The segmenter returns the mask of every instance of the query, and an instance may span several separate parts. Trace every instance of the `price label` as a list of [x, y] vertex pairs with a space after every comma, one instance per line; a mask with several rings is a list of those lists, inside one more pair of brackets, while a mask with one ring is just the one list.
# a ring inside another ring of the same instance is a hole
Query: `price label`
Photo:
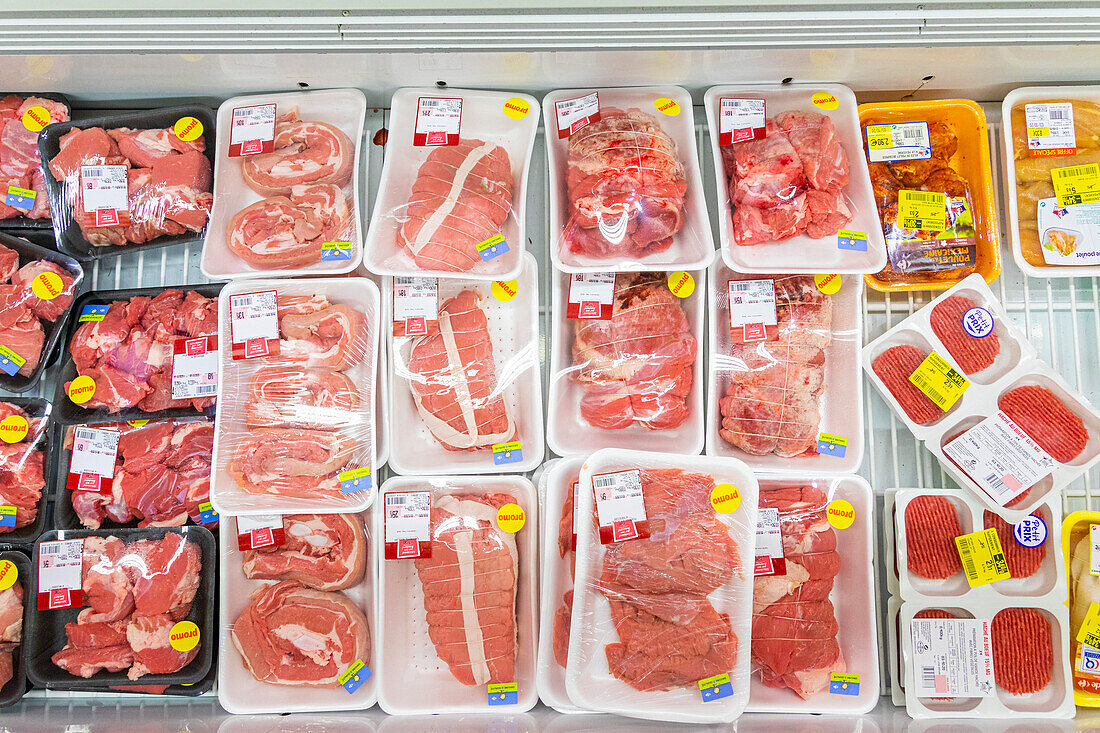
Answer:
[[1090, 164], [1051, 169], [1052, 181], [1057, 201], [1060, 206], [1094, 203], [1100, 201], [1100, 165], [1094, 163]]
[[830, 675], [830, 680], [829, 693], [838, 695], [857, 696], [860, 694], [860, 684], [861, 678], [860, 674], [833, 672]]
[[523, 462], [522, 446], [520, 440], [511, 442], [492, 445], [492, 449], [494, 465], [504, 465], [514, 463]]
[[571, 99], [556, 101], [555, 106], [559, 139], [564, 139], [569, 137], [585, 126], [600, 120], [600, 109], [598, 93], [594, 92], [587, 95]]
[[38, 545], [38, 573], [37, 610], [44, 611], [83, 606], [83, 597], [81, 581], [82, 573], [83, 539], [74, 540], [44, 541]]
[[767, 338], [766, 327], [777, 325], [777, 316], [774, 281], [770, 279], [761, 280], [731, 280], [728, 284], [728, 296], [731, 333], [733, 342], [763, 341]]
[[274, 152], [275, 127], [277, 114], [277, 104], [271, 103], [237, 108], [232, 111], [228, 157], [239, 157]]
[[612, 318], [615, 283], [615, 275], [612, 271], [604, 273], [575, 273], [571, 275], [568, 293], [567, 319], [598, 320], [608, 320]]
[[593, 475], [592, 481], [597, 511], [600, 541], [604, 544], [645, 538], [649, 536], [648, 522], [646, 517], [641, 482], [640, 470], [630, 470], [612, 473]]
[[898, 221], [900, 226], [906, 229], [939, 232], [946, 230], [947, 212], [947, 199], [946, 194], [937, 192], [923, 191], [899, 190]]
[[431, 491], [387, 492], [384, 497], [384, 557], [389, 560], [431, 557], [430, 526], [430, 515], [432, 504]]
[[395, 324], [403, 324], [405, 336], [419, 336], [428, 334], [427, 323], [438, 320], [438, 279], [423, 277], [395, 277], [393, 287], [393, 318]]
[[498, 234], [474, 246], [483, 262], [488, 262], [510, 251], [510, 250], [503, 234]]
[[1100, 603], [1092, 602], [1090, 605], [1076, 637], [1077, 641], [1094, 648], [1100, 647]]
[[1090, 524], [1090, 540], [1091, 544], [1090, 555], [1090, 574], [1094, 576], [1100, 576], [1100, 524]]
[[1001, 410], [995, 413], [943, 446], [944, 453], [965, 470], [968, 476], [998, 504], [1003, 506], [1051, 473], [1058, 463]]
[[459, 144], [462, 112], [462, 98], [453, 98], [419, 97], [413, 142], [414, 146], [447, 146]]
[[272, 514], [260, 515], [241, 516], [236, 518], [237, 530], [238, 548], [242, 551], [282, 546], [286, 540], [282, 515]]
[[105, 316], [109, 309], [109, 305], [105, 304], [89, 304], [82, 307], [81, 313], [78, 318], [78, 322], [98, 322], [104, 320]]
[[967, 310], [963, 315], [962, 322], [965, 331], [971, 336], [975, 338], [983, 338], [989, 335], [993, 331], [994, 321], [992, 314], [986, 309], [978, 305]]
[[719, 102], [719, 145], [728, 145], [745, 141], [764, 139], [766, 135], [766, 101], [762, 99], [721, 98]]
[[869, 162], [888, 162], [931, 158], [930, 136], [927, 121], [892, 124], [868, 125], [866, 129]]
[[866, 233], [857, 231], [841, 229], [837, 233], [837, 245], [838, 249], [847, 251], [866, 252], [868, 245], [868, 237]]
[[817, 450], [819, 454], [837, 458], [845, 458], [848, 441], [846, 437], [825, 433], [820, 433], [818, 437], [817, 446]]
[[1072, 102], [1062, 103], [1041, 103], [1025, 105], [1025, 119], [1029, 157], [1056, 157], [1076, 155], [1076, 140]]
[[909, 381], [945, 412], [953, 406], [969, 386], [968, 380], [935, 352], [931, 352], [909, 377]]
[[207, 525], [215, 523], [219, 521], [220, 517], [219, 513], [215, 510], [210, 502], [204, 502], [199, 505], [199, 517], [198, 519], [201, 524]]
[[995, 527], [968, 534], [956, 537], [955, 541], [969, 585], [974, 588], [1011, 577]]
[[87, 226], [96, 227], [129, 226], [128, 201], [127, 168], [123, 165], [100, 165], [96, 166], [80, 166], [80, 185], [84, 218]]
[[18, 511], [16, 507], [8, 505], [0, 505], [0, 527], [15, 527], [16, 524]]
[[782, 543], [781, 526], [778, 508], [761, 508], [758, 512], [755, 547], [755, 553], [754, 576], [762, 576], [783, 575], [786, 571]]
[[116, 431], [79, 426], [74, 429], [74, 437], [66, 486], [71, 491], [90, 491], [111, 495], [120, 434]]
[[912, 671], [916, 696], [924, 697], [989, 697], [995, 694], [990, 622], [985, 619], [912, 619], [911, 634], [914, 657]]
[[216, 333], [194, 338], [176, 338], [173, 348], [172, 384], [172, 399], [195, 399], [215, 396], [218, 392], [218, 338]]
[[1045, 542], [1048, 532], [1046, 524], [1040, 516], [1032, 514], [1015, 524], [1013, 528], [1013, 532], [1016, 542], [1025, 547], [1036, 547], [1040, 546]]
[[232, 346], [232, 358], [236, 360], [278, 355], [279, 351], [279, 328], [277, 306], [277, 295], [275, 290], [271, 290], [230, 296], [230, 319]]

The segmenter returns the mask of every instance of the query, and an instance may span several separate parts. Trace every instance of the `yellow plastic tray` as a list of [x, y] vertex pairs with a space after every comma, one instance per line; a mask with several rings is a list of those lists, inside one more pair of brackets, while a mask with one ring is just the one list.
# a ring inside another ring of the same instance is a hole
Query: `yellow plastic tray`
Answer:
[[[1083, 536], [1082, 530], [1074, 529], [1083, 523], [1085, 526], [1084, 532], [1088, 532], [1088, 524], [1100, 523], [1100, 512], [1094, 511], [1076, 511], [1063, 518], [1061, 538], [1067, 585], [1072, 589], [1072, 585], [1070, 573], [1072, 548]], [[1074, 692], [1075, 704], [1080, 707], [1100, 707], [1100, 694], [1080, 690], [1075, 687]], [[1072, 665], [1076, 649], [1076, 640], [1072, 637], [1066, 640], [1069, 645], [1070, 652], [1068, 656]], [[1072, 609], [1072, 590], [1065, 604]]]

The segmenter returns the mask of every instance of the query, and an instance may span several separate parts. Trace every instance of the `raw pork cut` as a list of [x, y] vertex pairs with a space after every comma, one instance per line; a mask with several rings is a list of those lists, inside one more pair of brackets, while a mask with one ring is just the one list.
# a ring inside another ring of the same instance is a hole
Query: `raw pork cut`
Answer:
[[[552, 645], [556, 661], [563, 669], [567, 666], [570, 630], [571, 626], [573, 595], [575, 591], [571, 588], [563, 594], [562, 605], [556, 609], [553, 621], [553, 641]], [[562, 510], [558, 526], [558, 550], [562, 561], [568, 557], [571, 578], [575, 576], [576, 553], [574, 527], [574, 497], [577, 481], [573, 480], [573, 490], [568, 492]]]
[[0, 187], [5, 193], [10, 186], [32, 190], [37, 194], [29, 207], [7, 205], [4, 198], [0, 198], [0, 220], [22, 216], [32, 219], [50, 219], [50, 207], [37, 144], [38, 133], [28, 128], [23, 121], [24, 114], [33, 107], [40, 107], [46, 110], [47, 118], [41, 121], [47, 124], [69, 121], [69, 111], [66, 104], [50, 99], [32, 96], [24, 98], [17, 95], [9, 95], [0, 100]]
[[741, 567], [739, 548], [710, 505], [710, 496], [716, 482], [708, 475], [686, 473], [679, 469], [642, 469], [640, 473], [649, 537], [606, 545], [601, 574], [593, 587], [607, 598], [619, 641], [604, 647], [611, 674], [642, 692], [694, 686], [701, 679], [731, 671], [736, 663], [739, 641], [733, 632], [727, 615], [716, 611], [707, 596], [733, 579]]
[[0, 315], [0, 319], [7, 319], [14, 315], [14, 321], [8, 325], [0, 325], [0, 343], [25, 361], [15, 373], [28, 378], [37, 367], [41, 359], [45, 338], [44, 331], [40, 322], [29, 309], [21, 306], [14, 309], [9, 309], [7, 316]]
[[0, 591], [0, 691], [14, 675], [14, 663], [13, 656], [14, 652], [22, 640], [22, 624], [24, 612], [24, 593], [23, 584], [17, 580], [7, 589]]
[[239, 441], [235, 457], [226, 465], [226, 470], [244, 492], [305, 498], [338, 498], [343, 496], [337, 474], [346, 469], [356, 448], [356, 441], [336, 432], [297, 429], [263, 428], [246, 433]]
[[165, 614], [145, 616], [133, 616], [126, 627], [126, 640], [133, 653], [133, 663], [126, 675], [133, 681], [146, 674], [169, 674], [181, 670], [197, 656], [199, 649], [198, 645], [188, 651], [178, 651], [170, 645], [170, 633], [176, 621], [172, 616]]
[[338, 514], [283, 515], [282, 521], [286, 540], [281, 546], [246, 551], [242, 560], [244, 574], [248, 579], [277, 580], [294, 580], [314, 589], [325, 591], [341, 590], [359, 584], [363, 579], [366, 567], [366, 539], [361, 519], [356, 515]]
[[[20, 302], [37, 317], [52, 323], [62, 316], [69, 306], [73, 298], [74, 278], [70, 272], [56, 263], [45, 260], [38, 260], [27, 263], [10, 276], [12, 285], [17, 291]], [[61, 279], [61, 287], [51, 299], [43, 299], [34, 294], [32, 285], [36, 277], [44, 273], [53, 273]], [[10, 307], [9, 303], [4, 307]]]
[[40, 439], [47, 426], [45, 419], [31, 417], [20, 406], [0, 401], [0, 421], [12, 415], [19, 415], [28, 421], [28, 433], [19, 441], [11, 443], [0, 441], [0, 506], [13, 506], [16, 510], [14, 527], [0, 527], [0, 535], [24, 527], [34, 522], [38, 514], [40, 501], [45, 488], [44, 467], [45, 451]]
[[503, 396], [497, 389], [496, 370], [486, 316], [479, 304], [480, 296], [476, 290], [467, 289], [443, 303], [439, 310], [438, 332], [413, 340], [408, 361], [408, 381], [418, 412], [433, 436], [448, 450], [468, 450], [489, 449], [492, 445], [510, 441], [516, 432], [516, 425], [508, 413]]
[[7, 282], [19, 267], [19, 254], [14, 250], [0, 244], [0, 283]]
[[687, 185], [684, 166], [679, 157], [675, 141], [663, 130], [655, 117], [635, 108], [625, 110], [608, 107], [600, 110], [600, 120], [587, 125], [570, 137], [567, 176], [567, 193], [570, 217], [563, 230], [562, 241], [568, 252], [595, 258], [622, 257], [631, 260], [668, 249], [684, 223], [683, 209]]
[[259, 269], [291, 269], [321, 262], [323, 243], [346, 240], [351, 219], [351, 210], [344, 192], [336, 185], [323, 184], [319, 185], [296, 185], [285, 195], [276, 196], [256, 202], [236, 213], [231, 219], [226, 232], [226, 241], [231, 251], [252, 267]]
[[[750, 455], [774, 454], [783, 457], [815, 454], [820, 420], [820, 398], [825, 389], [826, 350], [832, 342], [832, 301], [817, 288], [813, 276], [774, 276], [777, 326], [766, 326], [766, 339], [759, 341], [744, 341], [739, 333], [734, 333], [730, 356], [720, 359], [719, 374], [727, 374], [730, 381], [719, 404], [722, 418], [719, 434], [724, 440]], [[739, 279], [758, 279], [753, 275]]]
[[280, 332], [280, 350], [277, 356], [269, 357], [268, 361], [278, 363], [291, 363], [304, 367], [325, 367], [340, 371], [346, 370], [362, 362], [366, 356], [369, 344], [366, 318], [363, 313], [346, 305], [330, 303], [323, 295], [308, 299], [297, 296], [282, 297], [278, 297], [278, 313]]
[[483, 260], [476, 246], [497, 235], [512, 210], [513, 182], [510, 160], [504, 148], [489, 142], [473, 139], [460, 139], [457, 145], [436, 147], [428, 156], [418, 171], [404, 215], [398, 241], [420, 269], [453, 272], [469, 271]]
[[250, 602], [233, 623], [232, 638], [245, 666], [257, 680], [265, 683], [295, 686], [334, 687], [339, 685], [338, 677], [358, 659], [370, 666], [370, 638], [367, 620], [362, 610], [341, 593], [312, 590], [293, 579], [259, 588], [252, 595]]
[[293, 107], [276, 120], [273, 152], [241, 157], [241, 171], [247, 185], [262, 196], [288, 195], [297, 186], [327, 184], [340, 187], [349, 183], [353, 172], [356, 152], [354, 143], [345, 132], [333, 125], [317, 121], [304, 121], [300, 119], [297, 107]]
[[246, 409], [246, 421], [249, 428], [285, 426], [319, 430], [332, 430], [351, 423], [360, 403], [359, 393], [351, 380], [343, 373], [326, 368], [302, 368], [288, 365], [263, 368], [254, 374], [250, 383], [248, 403]]
[[818, 488], [804, 487], [761, 489], [760, 508], [778, 510], [785, 570], [783, 574], [757, 577], [754, 582], [752, 639], [751, 650], [754, 667], [759, 669], [763, 684], [770, 687], [788, 687], [805, 700], [827, 689], [831, 673], [847, 671], [837, 638], [838, 619], [830, 597], [842, 561], [836, 549], [836, 535], [826, 516], [827, 497]]
[[447, 664], [452, 676], [465, 686], [514, 682], [517, 644], [516, 601], [519, 561], [515, 534], [501, 531], [496, 524], [497, 510], [503, 505], [517, 502], [514, 496], [501, 493], [479, 495], [457, 494], [439, 497], [433, 503], [430, 520], [431, 555], [414, 560], [423, 591], [428, 633], [440, 659]]
[[572, 376], [586, 390], [580, 404], [581, 416], [591, 425], [605, 429], [624, 429], [637, 422], [644, 428], [656, 430], [677, 428], [688, 416], [687, 398], [692, 386], [694, 365], [698, 346], [679, 299], [670, 292], [664, 273], [620, 274], [615, 276], [613, 310], [611, 320], [579, 319], [574, 321], [573, 363]]

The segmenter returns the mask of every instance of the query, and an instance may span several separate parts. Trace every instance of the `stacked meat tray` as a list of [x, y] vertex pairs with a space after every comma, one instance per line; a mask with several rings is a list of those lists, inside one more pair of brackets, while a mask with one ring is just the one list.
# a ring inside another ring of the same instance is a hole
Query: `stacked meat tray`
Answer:
[[[865, 104], [842, 84], [730, 84], [705, 91], [700, 109], [680, 86], [560, 89], [538, 98], [513, 90], [454, 89], [397, 88], [387, 111], [372, 108], [359, 88], [255, 93], [221, 102], [94, 116], [49, 93], [0, 96], [0, 322], [0, 703], [56, 692], [207, 696], [235, 715], [348, 713], [327, 722], [349, 728], [374, 706], [414, 730], [440, 725], [434, 714], [519, 723], [540, 702], [585, 727], [727, 726], [746, 713], [865, 715], [880, 702], [880, 655], [886, 655], [890, 696], [914, 718], [1071, 718], [1076, 704], [1100, 706], [1100, 512], [1069, 512], [1071, 485], [1100, 461], [1100, 411], [1049, 364], [1011, 313], [1020, 307], [1007, 288], [993, 294], [1001, 263], [985, 112], [968, 99]], [[1004, 100], [1006, 184], [1015, 258], [1036, 277], [1090, 275], [1089, 203], [1065, 200], [1062, 168], [1094, 164], [1100, 92], [1086, 86], [1017, 90]], [[897, 419], [961, 489], [872, 485], [877, 444]], [[546, 150], [546, 210], [531, 204], [541, 120]], [[697, 113], [715, 172], [705, 191]], [[891, 292], [907, 291], [912, 316], [893, 318]], [[165, 248], [158, 281], [148, 247]], [[864, 298], [887, 299], [884, 322]], [[865, 418], [863, 378], [875, 386]], [[876, 599], [880, 563], [888, 592]]]

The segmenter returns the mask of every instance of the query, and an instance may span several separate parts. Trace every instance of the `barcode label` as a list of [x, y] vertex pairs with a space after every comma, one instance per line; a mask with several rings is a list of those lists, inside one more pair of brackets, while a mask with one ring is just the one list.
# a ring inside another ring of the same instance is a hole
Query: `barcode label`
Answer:
[[924, 394], [937, 404], [945, 400], [943, 395], [930, 381], [920, 374], [915, 373], [909, 378]]
[[432, 496], [431, 491], [407, 491], [386, 494], [384, 498], [385, 510], [384, 517], [384, 558], [389, 559], [407, 559], [430, 556], [430, 531]]
[[740, 142], [761, 139], [766, 136], [766, 101], [761, 99], [729, 98], [721, 98], [719, 105], [719, 145], [729, 145]]
[[943, 195], [933, 192], [910, 191], [909, 198], [914, 201], [930, 203], [938, 203], [941, 199]]
[[40, 546], [40, 555], [48, 556], [62, 553], [63, 547], [57, 543], [42, 543]]
[[603, 489], [612, 487], [617, 484], [617, 479], [608, 476], [606, 477], [595, 477], [593, 480], [594, 487], [597, 489]]
[[272, 103], [232, 109], [232, 114], [228, 157], [238, 157], [273, 152], [277, 111], [277, 103]]
[[600, 109], [598, 93], [594, 92], [584, 96], [555, 102], [555, 112], [557, 120], [558, 134], [559, 139], [564, 139], [575, 133], [583, 127], [600, 119]]
[[1029, 156], [1034, 157], [1051, 157], [1072, 155], [1076, 153], [1076, 137], [1074, 124], [1072, 102], [1059, 102], [1056, 103], [1025, 104], [1025, 122]]
[[279, 329], [277, 306], [277, 295], [275, 290], [270, 290], [238, 295], [232, 295], [230, 299], [230, 316], [231, 338], [234, 349], [234, 359], [247, 358], [253, 356], [248, 351], [248, 345], [254, 343], [268, 347], [256, 351], [255, 356], [267, 356], [278, 345]]
[[218, 339], [216, 333], [206, 336], [195, 338], [176, 338], [173, 347], [172, 383], [172, 399], [177, 400], [215, 395], [218, 391], [217, 375], [218, 367]]
[[462, 110], [462, 98], [424, 98], [418, 99], [418, 104], [413, 141], [414, 146], [434, 146], [457, 145], [460, 138]]
[[944, 445], [942, 450], [956, 465], [965, 467], [966, 473], [999, 505], [1003, 506], [1051, 473], [1056, 465], [1053, 458], [1002, 411], [998, 411]]
[[[774, 280], [767, 279], [759, 280], [730, 280], [728, 286], [728, 296], [730, 325], [733, 333], [744, 332], [744, 341], [765, 339], [764, 327], [777, 325], [777, 313]], [[751, 334], [749, 327], [757, 327]]]
[[971, 698], [995, 695], [992, 658], [990, 621], [982, 619], [912, 619], [910, 626], [913, 656], [914, 692], [918, 698], [947, 697]]
[[99, 166], [80, 166], [80, 187], [84, 213], [92, 214], [101, 210], [128, 211], [128, 185], [127, 168], [123, 165], [103, 165]]
[[217, 393], [217, 387], [214, 385], [207, 385], [196, 388], [196, 392], [200, 395], [212, 395]]
[[871, 162], [891, 162], [931, 158], [930, 136], [927, 121], [905, 123], [870, 125], [866, 127], [868, 155]]
[[924, 666], [922, 669], [922, 683], [925, 688], [935, 688], [935, 668], [931, 666]]
[[386, 497], [385, 504], [393, 506], [401, 506], [405, 504], [409, 499], [404, 495], [389, 495]]
[[974, 559], [974, 550], [972, 541], [969, 538], [963, 537], [958, 539], [960, 554], [965, 574], [969, 577], [975, 577], [977, 574], [977, 568]]
[[395, 277], [393, 285], [393, 299], [392, 306], [394, 322], [405, 326], [405, 335], [410, 336], [427, 335], [427, 322], [438, 320], [438, 282], [437, 278], [419, 277]]
[[629, 470], [592, 476], [592, 483], [596, 506], [601, 543], [614, 542], [642, 538], [648, 536], [648, 529], [641, 480], [640, 470]]
[[1050, 119], [1055, 120], [1060, 120], [1067, 119], [1069, 116], [1065, 110], [1061, 109], [1051, 109], [1049, 113]]
[[80, 606], [82, 602], [81, 583], [83, 560], [83, 539], [70, 540], [46, 541], [39, 543], [37, 609], [41, 611]]
[[1088, 165], [1072, 166], [1052, 169], [1053, 175], [1057, 178], [1069, 178], [1085, 176], [1096, 176], [1098, 167], [1096, 163]]

